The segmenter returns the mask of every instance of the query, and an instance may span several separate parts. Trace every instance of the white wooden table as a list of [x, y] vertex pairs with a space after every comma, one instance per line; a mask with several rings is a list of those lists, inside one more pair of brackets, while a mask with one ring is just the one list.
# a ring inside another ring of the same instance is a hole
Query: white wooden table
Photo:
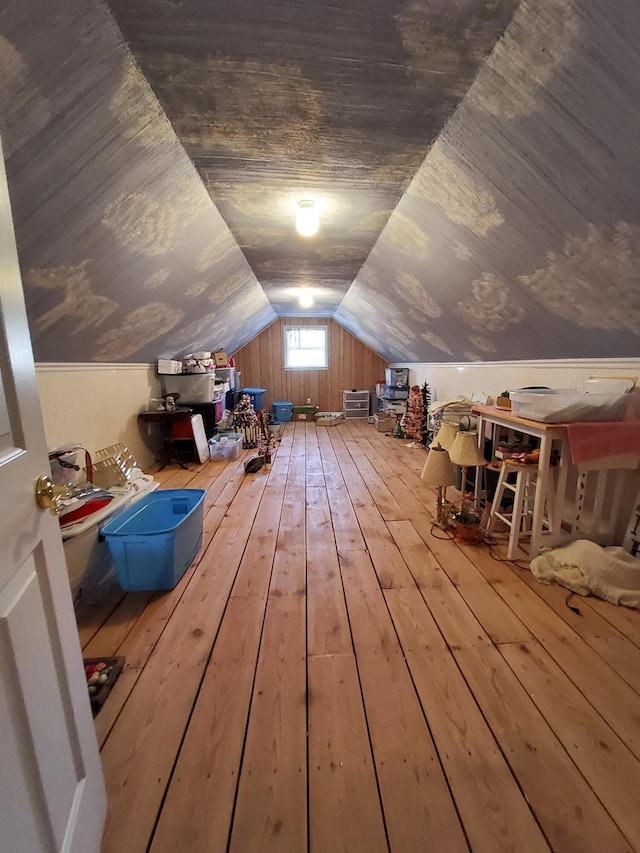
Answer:
[[[478, 438], [481, 449], [483, 446], [487, 427], [491, 428], [491, 436], [495, 445], [495, 427], [503, 427], [540, 439], [540, 451], [534, 500], [529, 553], [529, 560], [537, 556], [543, 546], [554, 547], [561, 543], [562, 535], [561, 527], [563, 502], [570, 460], [566, 426], [562, 424], [548, 424], [522, 418], [507, 410], [486, 406], [474, 406], [472, 412], [478, 417]], [[554, 442], [559, 453], [559, 459], [554, 478], [551, 469], [551, 453]], [[476, 475], [476, 502], [480, 497], [480, 477]], [[545, 504], [547, 504], [549, 529], [544, 530]]]

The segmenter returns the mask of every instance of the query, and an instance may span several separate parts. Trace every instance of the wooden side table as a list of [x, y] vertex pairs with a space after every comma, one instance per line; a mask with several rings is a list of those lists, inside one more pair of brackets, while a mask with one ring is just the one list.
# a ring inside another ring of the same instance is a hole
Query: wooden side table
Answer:
[[173, 435], [173, 424], [179, 421], [190, 419], [193, 413], [192, 409], [188, 408], [178, 408], [174, 411], [152, 411], [142, 412], [138, 414], [138, 420], [149, 423], [156, 423], [160, 425], [163, 442], [162, 453], [159, 470], [161, 470], [173, 460], [183, 469], [188, 470], [188, 466], [183, 463], [178, 456], [176, 444]]

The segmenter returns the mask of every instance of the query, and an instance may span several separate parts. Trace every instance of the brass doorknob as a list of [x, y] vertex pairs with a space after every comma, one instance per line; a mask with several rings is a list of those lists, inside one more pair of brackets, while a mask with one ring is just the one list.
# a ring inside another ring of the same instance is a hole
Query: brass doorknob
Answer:
[[71, 497], [72, 493], [72, 488], [67, 484], [55, 485], [48, 475], [44, 475], [39, 477], [36, 483], [36, 502], [41, 509], [50, 509], [52, 514], [57, 515], [61, 512], [60, 500], [66, 497]]

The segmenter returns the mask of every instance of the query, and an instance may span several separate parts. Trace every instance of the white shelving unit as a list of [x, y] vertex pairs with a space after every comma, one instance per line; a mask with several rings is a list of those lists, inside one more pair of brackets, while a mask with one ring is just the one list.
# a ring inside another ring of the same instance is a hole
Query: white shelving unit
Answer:
[[370, 394], [367, 390], [361, 391], [343, 390], [343, 413], [345, 418], [367, 418], [369, 414]]

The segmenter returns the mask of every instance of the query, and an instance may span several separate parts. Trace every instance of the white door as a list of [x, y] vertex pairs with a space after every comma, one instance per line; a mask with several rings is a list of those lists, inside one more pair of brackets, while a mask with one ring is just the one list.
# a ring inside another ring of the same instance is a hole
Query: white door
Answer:
[[106, 805], [103, 777], [83, 672], [82, 660], [57, 518], [36, 506], [35, 485], [38, 477], [49, 472], [46, 446], [12, 223], [3, 157], [0, 147], [0, 850], [4, 853], [34, 853], [60, 851], [72, 853], [92, 853], [99, 850]]

